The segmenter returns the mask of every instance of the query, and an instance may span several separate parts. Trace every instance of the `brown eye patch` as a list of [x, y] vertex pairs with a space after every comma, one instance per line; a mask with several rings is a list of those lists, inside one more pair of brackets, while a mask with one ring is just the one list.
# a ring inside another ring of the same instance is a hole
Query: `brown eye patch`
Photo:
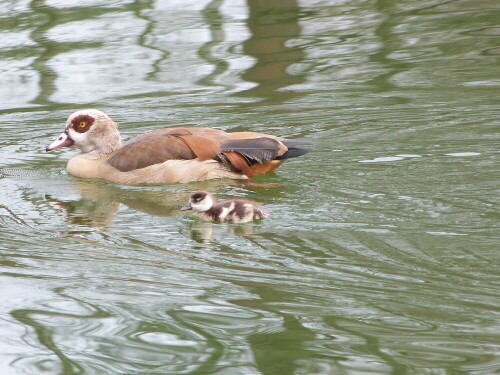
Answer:
[[72, 119], [71, 123], [74, 130], [79, 133], [84, 133], [90, 129], [90, 128], [93, 124], [95, 120], [95, 118], [89, 115], [81, 114], [83, 115], [79, 115]]
[[191, 198], [194, 203], [198, 203], [199, 202], [205, 198], [207, 194], [202, 192], [200, 193], [196, 193], [191, 196]]

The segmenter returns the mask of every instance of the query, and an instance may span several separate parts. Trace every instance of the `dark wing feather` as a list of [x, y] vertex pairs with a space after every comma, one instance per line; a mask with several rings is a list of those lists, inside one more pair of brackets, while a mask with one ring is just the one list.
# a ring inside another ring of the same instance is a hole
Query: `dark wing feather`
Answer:
[[276, 160], [282, 160], [295, 157], [301, 156], [311, 151], [310, 149], [301, 147], [302, 146], [311, 146], [311, 142], [305, 141], [307, 140], [303, 140], [297, 139], [299, 140], [284, 140], [280, 141], [289, 149], [282, 155], [276, 157]]
[[250, 162], [253, 161], [262, 164], [268, 161], [273, 160], [276, 158], [280, 149], [280, 142], [274, 139], [265, 137], [259, 137], [261, 138], [225, 140], [221, 144], [221, 153], [224, 154], [232, 152], [238, 153], [244, 156], [246, 160]]

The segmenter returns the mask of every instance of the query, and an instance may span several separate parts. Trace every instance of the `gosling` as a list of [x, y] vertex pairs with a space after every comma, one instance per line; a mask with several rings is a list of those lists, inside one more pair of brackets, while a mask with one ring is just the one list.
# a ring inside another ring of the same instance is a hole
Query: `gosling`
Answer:
[[181, 208], [182, 211], [194, 209], [199, 217], [206, 221], [215, 221], [229, 223], [244, 223], [256, 220], [267, 218], [269, 215], [262, 207], [253, 201], [242, 199], [233, 199], [220, 202], [216, 202], [215, 198], [210, 194], [206, 192], [197, 192], [191, 195], [189, 202], [187, 205]]

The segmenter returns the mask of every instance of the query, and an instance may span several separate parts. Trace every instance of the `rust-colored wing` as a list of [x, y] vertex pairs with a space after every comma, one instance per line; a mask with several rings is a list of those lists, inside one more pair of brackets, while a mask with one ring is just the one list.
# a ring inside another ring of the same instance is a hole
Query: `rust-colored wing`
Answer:
[[171, 128], [154, 131], [134, 138], [126, 144], [109, 159], [106, 162], [120, 171], [126, 172], [156, 164], [162, 163], [168, 160], [180, 159], [189, 160], [197, 158], [201, 160], [206, 160], [215, 158], [220, 152], [219, 144], [225, 133], [222, 131], [214, 129], [198, 128], [189, 129], [179, 128]]
[[283, 163], [284, 159], [302, 155], [309, 151], [302, 148], [300, 141], [288, 140], [259, 133], [247, 132], [226, 133], [220, 130], [208, 128], [168, 128], [151, 132], [137, 137], [128, 142], [106, 162], [121, 171], [126, 172], [171, 160], [185, 160], [198, 159], [202, 161], [213, 159], [226, 164], [234, 170], [240, 171], [250, 176], [271, 172]]

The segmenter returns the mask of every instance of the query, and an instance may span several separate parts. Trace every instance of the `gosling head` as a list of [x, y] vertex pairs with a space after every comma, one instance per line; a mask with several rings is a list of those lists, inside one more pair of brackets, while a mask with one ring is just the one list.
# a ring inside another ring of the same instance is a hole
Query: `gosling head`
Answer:
[[206, 192], [197, 192], [192, 194], [187, 205], [181, 208], [181, 210], [189, 210], [193, 209], [196, 211], [203, 212], [208, 211], [212, 207], [215, 202], [214, 197], [210, 194]]
[[81, 150], [83, 154], [87, 154], [91, 158], [96, 158], [104, 156], [116, 150], [121, 147], [121, 138], [116, 124], [104, 113], [98, 110], [92, 109], [88, 109], [75, 112], [69, 116], [64, 131], [56, 140], [46, 147], [46, 151], [52, 151], [64, 147], [69, 147], [74, 146]]

